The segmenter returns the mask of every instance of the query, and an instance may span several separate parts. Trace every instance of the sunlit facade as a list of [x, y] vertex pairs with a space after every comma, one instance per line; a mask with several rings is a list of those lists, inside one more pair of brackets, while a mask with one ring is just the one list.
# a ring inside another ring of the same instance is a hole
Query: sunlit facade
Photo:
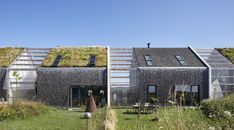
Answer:
[[[92, 66], [75, 67], [73, 66], [61, 67], [57, 66], [43, 67], [40, 65], [50, 52], [51, 48], [25, 48], [7, 68], [0, 68], [0, 97], [10, 102], [15, 98], [37, 99], [55, 106], [68, 107], [79, 107], [84, 106], [87, 98], [92, 94], [97, 102], [99, 106], [106, 104], [110, 106], [128, 106], [140, 102], [150, 102], [152, 98], [159, 98], [161, 105], [166, 104], [169, 100], [179, 102], [179, 96], [186, 93], [183, 105], [198, 105], [203, 99], [223, 97], [234, 92], [234, 65], [216, 49], [193, 49], [192, 47], [178, 48], [151, 48], [149, 46], [145, 48], [118, 48], [104, 47], [107, 51], [107, 59], [105, 58], [108, 65], [101, 67], [95, 66], [96, 60], [96, 55], [85, 54], [92, 57]], [[16, 81], [16, 79], [13, 75], [14, 71], [23, 77]], [[61, 58], [55, 62], [58, 64]], [[173, 100], [173, 95], [177, 99]]]

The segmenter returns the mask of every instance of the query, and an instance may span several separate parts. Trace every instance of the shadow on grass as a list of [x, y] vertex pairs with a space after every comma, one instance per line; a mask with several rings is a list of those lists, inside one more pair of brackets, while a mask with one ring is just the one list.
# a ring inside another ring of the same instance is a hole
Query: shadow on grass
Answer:
[[137, 112], [127, 111], [122, 113], [125, 114], [130, 114], [137, 115], [138, 113]]
[[82, 117], [79, 118], [83, 120], [88, 120], [88, 119], [82, 116]]
[[72, 110], [73, 112], [84, 113], [86, 111], [82, 110]]
[[133, 120], [130, 118], [126, 118], [123, 120]]

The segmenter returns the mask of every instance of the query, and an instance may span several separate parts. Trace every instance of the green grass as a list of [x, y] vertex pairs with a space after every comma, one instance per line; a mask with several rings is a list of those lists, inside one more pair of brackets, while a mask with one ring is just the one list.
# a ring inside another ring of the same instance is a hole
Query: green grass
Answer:
[[50, 67], [53, 65], [54, 61], [58, 55], [62, 55], [62, 59], [60, 61], [58, 65], [58, 67], [87, 67], [89, 62], [89, 55], [91, 54], [96, 56], [96, 66], [99, 67], [106, 67], [107, 65], [107, 49], [103, 47], [79, 47], [75, 48], [55, 48], [51, 49], [49, 53], [41, 65], [43, 67]]
[[[115, 109], [117, 112], [117, 120], [118, 118], [117, 125], [117, 130], [142, 130], [167, 129], [176, 129], [180, 130], [195, 129], [202, 129], [206, 130], [207, 129], [211, 126], [219, 127], [219, 123], [217, 122], [213, 122], [202, 114], [202, 111], [199, 109], [193, 109], [173, 108], [160, 108], [157, 114], [150, 114], [146, 115], [142, 114], [137, 119], [137, 114], [123, 114], [128, 110], [126, 109]], [[156, 116], [160, 120], [158, 121], [153, 121], [152, 118], [153, 120]]]
[[8, 67], [17, 56], [22, 52], [23, 48], [15, 48], [8, 47], [4, 48], [0, 48], [0, 67]]
[[[173, 130], [176, 129], [181, 130], [194, 129], [205, 130], [212, 126], [219, 128], [220, 122], [215, 122], [209, 119], [203, 115], [200, 109], [195, 109], [173, 108], [160, 108], [157, 114], [149, 114], [147, 115], [141, 114], [138, 119], [137, 114], [132, 114], [130, 113], [126, 114], [125, 112], [133, 110], [127, 109], [114, 109], [117, 113], [117, 122], [116, 126], [117, 130], [146, 130], [169, 129]], [[58, 110], [56, 111], [52, 111], [46, 114], [34, 117], [24, 119], [14, 120], [8, 120], [0, 121], [0, 130], [58, 130], [87, 130], [87, 120], [83, 118], [84, 111], [80, 110], [75, 110], [71, 111], [65, 110]], [[89, 125], [90, 130], [99, 130], [104, 123], [102, 118], [104, 118], [102, 113], [104, 109], [100, 109], [100, 111], [97, 111], [89, 121]], [[156, 116], [159, 120], [154, 122], [153, 120]]]
[[35, 117], [25, 119], [17, 120], [9, 120], [1, 121], [0, 124], [0, 130], [83, 130], [86, 126], [86, 119], [84, 119], [82, 118], [84, 113], [83, 111], [77, 111], [59, 110], [57, 111], [53, 111], [49, 113], [45, 114]]
[[234, 48], [219, 48], [221, 49], [217, 49], [217, 50], [230, 60], [233, 64], [234, 62]]

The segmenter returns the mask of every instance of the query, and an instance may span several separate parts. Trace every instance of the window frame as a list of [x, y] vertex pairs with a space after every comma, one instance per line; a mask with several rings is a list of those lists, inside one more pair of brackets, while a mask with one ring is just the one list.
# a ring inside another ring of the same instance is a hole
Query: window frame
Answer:
[[[180, 85], [176, 84], [178, 85], [173, 85], [173, 88], [171, 92], [174, 94], [176, 93], [177, 95], [177, 92], [184, 93], [189, 93], [190, 95], [189, 99], [186, 100], [189, 100], [189, 104], [186, 104], [191, 106], [195, 105], [193, 103], [194, 100], [197, 101], [198, 105], [199, 104], [201, 100], [200, 97], [200, 85], [193, 85], [195, 84], [190, 85], [186, 85], [187, 88], [188, 86], [189, 91], [176, 91], [176, 86], [182, 86]], [[193, 91], [193, 87], [197, 87], [197, 92], [193, 92], [192, 89]], [[197, 94], [197, 99], [194, 99], [195, 94]], [[185, 103], [184, 105], [186, 105]]]
[[96, 55], [90, 54], [89, 57], [89, 66], [94, 66], [95, 68], [96, 65], [96, 61], [97, 63], [96, 59], [97, 61]]
[[[154, 64], [152, 55], [146, 54], [148, 55], [144, 55], [145, 63], [146, 61], [147, 66], [154, 66], [156, 64]], [[149, 64], [150, 61], [151, 64]], [[148, 57], [148, 58], [147, 59], [147, 57]]]
[[154, 86], [155, 88], [154, 96], [157, 98], [158, 96], [157, 89], [158, 91], [158, 86], [156, 85], [147, 85], [147, 101], [151, 101], [150, 100], [149, 94], [153, 94], [154, 93], [149, 93], [149, 88], [150, 86]]
[[176, 58], [179, 63], [183, 66], [188, 66], [189, 65], [187, 61], [188, 60], [184, 60], [186, 59], [182, 56], [180, 55], [175, 55]]

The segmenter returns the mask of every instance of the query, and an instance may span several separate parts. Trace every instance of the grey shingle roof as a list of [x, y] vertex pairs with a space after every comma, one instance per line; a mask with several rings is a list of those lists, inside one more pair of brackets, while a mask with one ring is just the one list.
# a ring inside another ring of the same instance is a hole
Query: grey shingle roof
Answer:
[[[147, 67], [147, 65], [145, 61], [144, 55], [152, 55], [154, 64], [153, 67], [205, 67], [205, 66], [195, 54], [188, 48], [134, 48], [134, 50], [137, 62], [139, 67]], [[182, 66], [176, 58], [175, 55], [179, 55], [183, 57], [184, 57], [185, 61], [187, 61], [188, 65], [184, 66]]]

